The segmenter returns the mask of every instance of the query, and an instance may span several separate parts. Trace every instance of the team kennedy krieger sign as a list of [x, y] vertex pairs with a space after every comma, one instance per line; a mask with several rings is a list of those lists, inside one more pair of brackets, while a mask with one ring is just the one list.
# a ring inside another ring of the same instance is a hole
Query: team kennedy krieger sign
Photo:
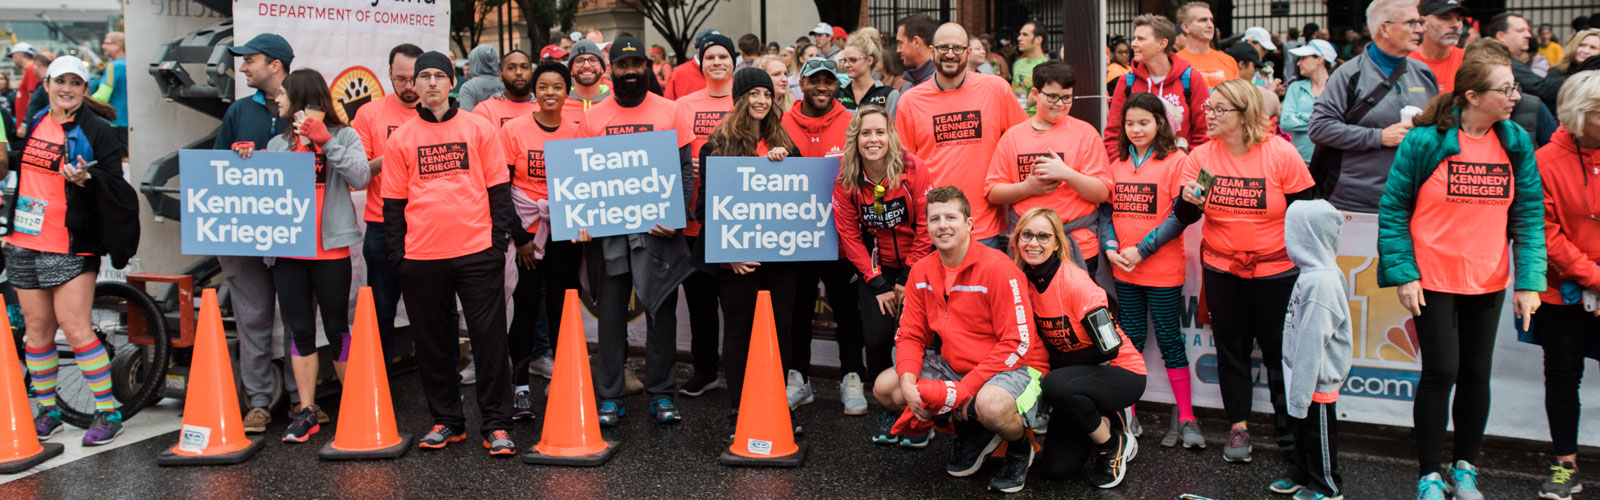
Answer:
[[707, 262], [829, 261], [838, 259], [837, 235], [833, 223], [833, 189], [839, 168], [838, 158], [790, 158], [775, 163], [764, 157], [713, 157], [707, 159], [705, 184], [706, 206], [705, 236]]
[[578, 229], [586, 229], [592, 237], [641, 233], [649, 230], [659, 223], [668, 228], [681, 230], [686, 224], [683, 186], [675, 131], [657, 131], [555, 141], [546, 145], [546, 164], [551, 215], [552, 237], [558, 241], [577, 238]]
[[243, 159], [231, 150], [181, 150], [180, 155], [180, 182], [183, 195], [182, 253], [189, 255], [226, 255], [247, 256], [314, 257], [316, 253], [315, 175], [314, 156], [310, 153], [256, 152], [250, 159]]

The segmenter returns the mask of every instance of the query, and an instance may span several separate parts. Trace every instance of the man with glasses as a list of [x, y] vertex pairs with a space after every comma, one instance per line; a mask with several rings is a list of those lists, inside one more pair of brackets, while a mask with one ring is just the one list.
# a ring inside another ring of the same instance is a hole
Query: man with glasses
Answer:
[[[937, 74], [930, 84], [916, 86], [903, 94], [897, 105], [896, 126], [905, 149], [924, 160], [935, 186], [951, 185], [975, 194], [984, 192], [985, 169], [972, 167], [973, 160], [990, 158], [1000, 138], [1011, 126], [1029, 119], [1005, 82], [997, 76], [967, 72], [967, 32], [959, 24], [946, 23], [933, 35]], [[1005, 249], [1005, 221], [982, 195], [970, 198], [974, 237], [981, 243], [997, 249]]]
[[563, 110], [563, 116], [572, 119], [581, 119], [588, 109], [611, 96], [611, 89], [605, 84], [607, 69], [602, 53], [597, 44], [587, 40], [580, 40], [573, 45], [567, 60], [573, 79], [573, 87]]
[[1075, 76], [1070, 66], [1061, 62], [1051, 62], [1033, 68], [1030, 78], [1035, 85], [1030, 91], [1030, 100], [1037, 103], [1038, 111], [1032, 119], [1011, 127], [1001, 138], [995, 149], [985, 180], [987, 201], [997, 207], [1010, 206], [1012, 211], [1005, 218], [1014, 219], [1034, 207], [1047, 207], [1056, 211], [1062, 220], [1064, 229], [1077, 244], [1087, 271], [1092, 275], [1096, 271], [1100, 246], [1095, 230], [1095, 214], [1099, 205], [1109, 197], [1112, 184], [1101, 136], [1093, 125], [1068, 115], [1074, 99]]
[[1416, 0], [1376, 0], [1367, 8], [1366, 15], [1373, 40], [1364, 51], [1337, 68], [1327, 81], [1324, 92], [1315, 102], [1309, 128], [1309, 136], [1318, 149], [1332, 148], [1314, 155], [1310, 168], [1320, 193], [1338, 209], [1366, 213], [1376, 213], [1397, 147], [1411, 127], [1411, 117], [1418, 113], [1438, 91], [1435, 76], [1426, 64], [1406, 56], [1417, 50], [1424, 23], [1419, 14]]
[[394, 344], [394, 324], [401, 295], [394, 262], [389, 261], [383, 214], [383, 201], [380, 195], [385, 147], [389, 135], [407, 121], [418, 116], [416, 110], [420, 97], [415, 89], [413, 78], [415, 60], [424, 53], [417, 45], [401, 44], [390, 51], [389, 68], [392, 92], [379, 100], [360, 107], [351, 124], [362, 140], [372, 177], [367, 187], [364, 214], [366, 229], [363, 246], [363, 254], [369, 284], [372, 288], [380, 336], [386, 360], [402, 354]]

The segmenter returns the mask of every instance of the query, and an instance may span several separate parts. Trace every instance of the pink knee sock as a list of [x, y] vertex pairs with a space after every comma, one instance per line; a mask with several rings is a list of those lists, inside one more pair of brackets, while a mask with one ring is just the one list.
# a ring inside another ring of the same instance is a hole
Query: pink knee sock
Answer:
[[1179, 413], [1179, 421], [1189, 421], [1196, 420], [1192, 410], [1191, 397], [1190, 374], [1188, 367], [1167, 370], [1169, 381]]

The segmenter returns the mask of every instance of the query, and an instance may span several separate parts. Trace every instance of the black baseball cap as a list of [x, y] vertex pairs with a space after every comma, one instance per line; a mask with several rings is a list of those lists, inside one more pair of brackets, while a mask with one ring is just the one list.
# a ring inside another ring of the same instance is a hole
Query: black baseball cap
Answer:
[[295, 56], [289, 43], [279, 35], [271, 33], [264, 33], [256, 36], [242, 46], [233, 46], [228, 49], [232, 55], [241, 57], [251, 54], [262, 54], [275, 60], [280, 60], [286, 65], [291, 64]]
[[1460, 10], [1463, 15], [1467, 15], [1470, 11], [1458, 0], [1426, 0], [1422, 4], [1419, 10], [1420, 14], [1425, 16], [1430, 15], [1441, 15], [1454, 10]]
[[614, 41], [609, 48], [610, 61], [613, 64], [623, 59], [631, 57], [637, 57], [643, 59], [648, 60], [647, 51], [643, 43], [635, 38], [628, 36], [623, 36]]
[[1258, 67], [1262, 66], [1262, 62], [1255, 48], [1245, 43], [1238, 43], [1228, 48], [1225, 52], [1237, 61], [1249, 61]]

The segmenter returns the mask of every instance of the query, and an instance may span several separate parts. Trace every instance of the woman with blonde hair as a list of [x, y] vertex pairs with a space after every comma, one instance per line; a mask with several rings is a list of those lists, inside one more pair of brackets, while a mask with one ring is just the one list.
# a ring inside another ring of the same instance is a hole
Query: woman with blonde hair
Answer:
[[[789, 71], [789, 67], [782, 56], [765, 55], [758, 57], [750, 66], [762, 70], [773, 80], [774, 87], [778, 89], [787, 89], [791, 79], [789, 75], [794, 74]], [[777, 109], [786, 113], [792, 106], [795, 100], [794, 96], [787, 92], [781, 92], [774, 97]]]
[[897, 89], [887, 86], [876, 78], [875, 69], [881, 61], [883, 51], [875, 29], [865, 28], [850, 36], [839, 56], [839, 61], [850, 81], [847, 85], [839, 85], [838, 100], [847, 109], [853, 111], [868, 105], [875, 105], [885, 108], [891, 118], [894, 114], [894, 105], [898, 99], [899, 93]]
[[1561, 74], [1569, 76], [1577, 72], [1579, 67], [1589, 58], [1600, 55], [1600, 28], [1592, 28], [1574, 33], [1565, 45], [1564, 56], [1551, 67]]

